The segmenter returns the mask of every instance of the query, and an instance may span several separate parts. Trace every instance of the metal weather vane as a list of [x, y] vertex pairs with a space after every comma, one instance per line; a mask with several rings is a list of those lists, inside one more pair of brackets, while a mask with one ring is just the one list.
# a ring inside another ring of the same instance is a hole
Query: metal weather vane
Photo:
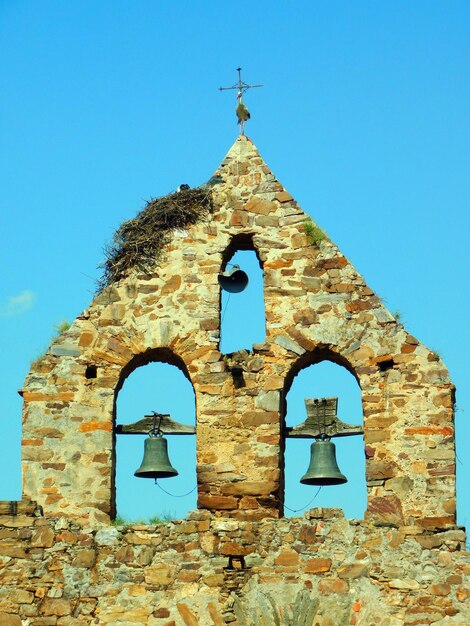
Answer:
[[238, 82], [230, 87], [219, 87], [220, 91], [237, 89], [237, 100], [238, 102], [236, 110], [237, 119], [240, 126], [240, 134], [244, 136], [244, 123], [251, 118], [250, 114], [247, 108], [243, 102], [243, 95], [248, 89], [262, 87], [262, 84], [258, 84], [250, 85], [241, 80], [241, 67], [237, 68], [238, 76]]

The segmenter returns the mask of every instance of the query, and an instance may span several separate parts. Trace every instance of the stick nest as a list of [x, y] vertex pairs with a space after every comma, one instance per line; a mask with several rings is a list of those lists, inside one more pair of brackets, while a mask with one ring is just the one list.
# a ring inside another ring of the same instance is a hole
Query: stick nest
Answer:
[[102, 289], [126, 276], [133, 268], [150, 275], [161, 256], [164, 247], [171, 241], [174, 231], [178, 229], [183, 229], [200, 221], [209, 215], [213, 208], [212, 196], [209, 188], [201, 187], [182, 191], [149, 201], [143, 210], [138, 213], [136, 217], [123, 223], [115, 233], [111, 242], [104, 250], [106, 257], [103, 275], [99, 282], [99, 288]]

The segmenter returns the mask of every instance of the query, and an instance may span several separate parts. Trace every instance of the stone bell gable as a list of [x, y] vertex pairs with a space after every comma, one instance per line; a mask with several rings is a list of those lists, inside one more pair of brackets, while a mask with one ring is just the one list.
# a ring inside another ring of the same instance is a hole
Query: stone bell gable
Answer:
[[[220, 516], [250, 520], [283, 516], [283, 452], [285, 397], [296, 374], [303, 368], [326, 358], [347, 368], [357, 380], [362, 392], [368, 500], [366, 518], [397, 524], [452, 525], [455, 521], [455, 464], [453, 414], [454, 390], [443, 362], [396, 321], [350, 263], [275, 178], [248, 137], [239, 136], [207, 187], [214, 203], [210, 215], [184, 230], [176, 230], [150, 275], [135, 269], [103, 289], [90, 305], [52, 345], [44, 357], [34, 364], [24, 384], [23, 469], [25, 497], [37, 501], [48, 514], [58, 514], [102, 522], [115, 514], [114, 477], [115, 400], [124, 380], [135, 368], [152, 360], [177, 364], [192, 383], [196, 398], [198, 506]], [[221, 295], [217, 277], [236, 250], [255, 250], [264, 274], [266, 342], [255, 345], [249, 356], [235, 364], [219, 351]]]
[[[355, 269], [274, 177], [249, 139], [240, 135], [210, 182], [202, 188], [211, 208], [190, 226], [175, 228], [145, 270], [129, 266], [104, 287], [91, 304], [33, 365], [23, 387], [23, 501], [0, 503], [0, 626], [225, 626], [340, 626], [469, 625], [470, 570], [464, 530], [455, 525], [454, 389], [443, 363], [394, 319]], [[115, 512], [116, 398], [126, 378], [138, 367], [154, 360], [178, 366], [191, 382], [195, 393], [198, 507], [184, 519], [162, 524], [110, 524]], [[326, 359], [345, 367], [356, 378], [362, 393], [367, 490], [366, 520], [347, 520], [340, 509], [313, 508], [300, 517], [283, 518], [286, 395], [298, 371]], [[220, 351], [221, 295], [218, 277], [237, 250], [255, 250], [264, 274], [265, 340], [247, 351], [224, 355]]]

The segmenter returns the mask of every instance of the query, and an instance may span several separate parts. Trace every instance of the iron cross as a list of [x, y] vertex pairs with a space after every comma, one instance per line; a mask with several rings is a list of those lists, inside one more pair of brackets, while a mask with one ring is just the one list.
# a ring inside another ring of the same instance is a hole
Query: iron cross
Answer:
[[242, 68], [238, 67], [236, 71], [238, 72], [238, 83], [237, 83], [230, 87], [219, 87], [219, 90], [230, 90], [237, 89], [238, 91], [237, 97], [239, 100], [242, 96], [242, 94], [250, 88], [256, 88], [264, 86], [261, 84], [250, 85], [241, 80], [241, 72]]
[[219, 90], [237, 90], [237, 97], [238, 103], [236, 111], [237, 118], [241, 128], [241, 134], [244, 135], [244, 123], [250, 118], [250, 114], [247, 108], [243, 103], [242, 98], [243, 95], [248, 89], [260, 87], [264, 86], [260, 84], [250, 85], [244, 82], [241, 78], [241, 67], [237, 68], [238, 76], [238, 83], [237, 83], [230, 87], [219, 87]]

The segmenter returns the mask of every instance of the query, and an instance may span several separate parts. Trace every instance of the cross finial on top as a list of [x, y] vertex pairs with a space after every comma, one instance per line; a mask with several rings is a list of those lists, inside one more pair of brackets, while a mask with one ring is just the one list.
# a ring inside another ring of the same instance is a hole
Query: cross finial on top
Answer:
[[241, 134], [244, 135], [244, 123], [251, 117], [249, 112], [247, 108], [242, 101], [242, 96], [248, 89], [253, 88], [261, 87], [264, 85], [258, 84], [250, 85], [244, 82], [241, 78], [241, 67], [237, 68], [238, 76], [238, 82], [230, 87], [220, 87], [219, 90], [230, 90], [237, 89], [237, 99], [238, 103], [236, 113], [241, 130]]

